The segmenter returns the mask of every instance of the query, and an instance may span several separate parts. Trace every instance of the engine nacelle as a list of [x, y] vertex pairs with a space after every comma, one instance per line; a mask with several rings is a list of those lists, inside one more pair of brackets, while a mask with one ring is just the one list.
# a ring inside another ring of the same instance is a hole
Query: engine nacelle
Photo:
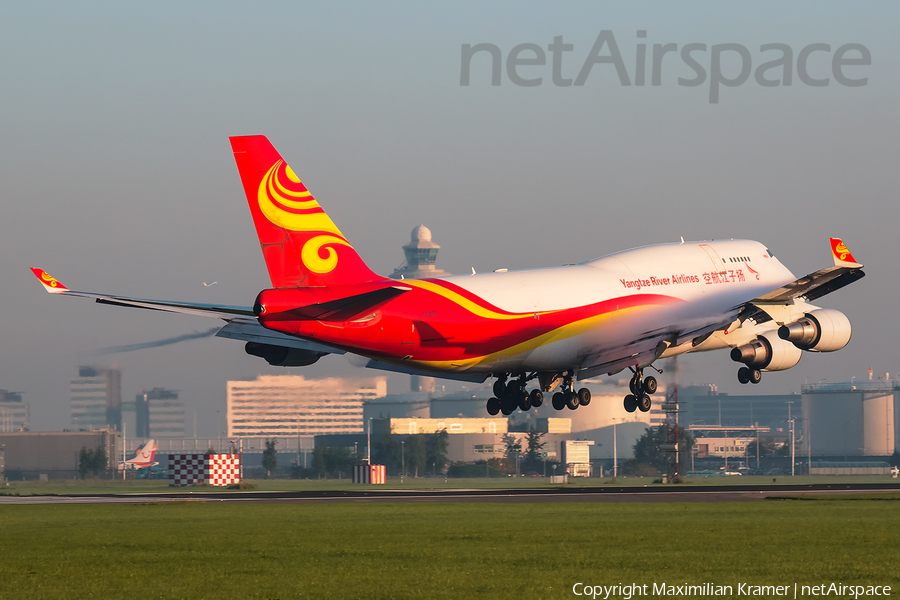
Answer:
[[313, 351], [274, 345], [265, 344], [254, 342], [248, 342], [245, 346], [245, 350], [248, 354], [260, 357], [266, 360], [270, 365], [277, 366], [306, 366], [315, 363], [323, 354]]
[[846, 346], [850, 339], [852, 331], [850, 323], [847, 317], [839, 311], [830, 309], [819, 309], [806, 314], [795, 322], [780, 327], [777, 334], [781, 339], [789, 341], [802, 350], [822, 352], [830, 352], [839, 350]]
[[776, 371], [789, 369], [798, 363], [802, 353], [800, 349], [793, 344], [780, 339], [771, 331], [760, 335], [746, 344], [733, 348], [731, 352], [732, 361], [744, 363], [748, 368], [769, 371]]

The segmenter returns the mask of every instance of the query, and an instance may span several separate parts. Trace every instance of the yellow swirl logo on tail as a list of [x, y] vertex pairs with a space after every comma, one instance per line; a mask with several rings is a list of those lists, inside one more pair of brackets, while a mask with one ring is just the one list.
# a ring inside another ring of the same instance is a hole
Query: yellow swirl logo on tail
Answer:
[[[344, 239], [329, 235], [321, 235], [309, 239], [304, 245], [301, 252], [301, 259], [305, 267], [312, 272], [319, 274], [324, 274], [332, 271], [336, 268], [338, 261], [337, 251], [329, 245], [335, 244], [349, 246], [351, 245]], [[320, 250], [324, 248], [327, 255], [324, 259], [320, 254]]]
[[[278, 169], [284, 162], [279, 159], [267, 172], [260, 183], [258, 191], [258, 203], [261, 210], [268, 220], [279, 227], [293, 231], [304, 232], [329, 232], [344, 237], [327, 214], [323, 212], [317, 202], [307, 190], [292, 190], [278, 179]], [[289, 167], [285, 167], [286, 175], [289, 180], [295, 183], [301, 182]], [[287, 209], [310, 211], [299, 213]]]
[[[338, 254], [333, 245], [340, 245], [352, 247], [328, 215], [323, 211], [318, 203], [289, 166], [279, 159], [264, 175], [259, 185], [257, 197], [260, 210], [269, 221], [280, 228], [295, 232], [307, 232], [320, 235], [315, 235], [304, 242], [301, 251], [301, 260], [305, 268], [316, 274], [325, 274], [334, 270], [338, 262]], [[279, 176], [283, 164], [283, 181]], [[320, 254], [324, 249], [325, 257]]]
[[836, 245], [835, 250], [835, 254], [837, 254], [840, 260], [845, 261], [850, 254], [848, 249], [845, 244], [841, 241]]
[[55, 288], [60, 286], [59, 282], [53, 277], [46, 272], [42, 272], [41, 279], [48, 285]]

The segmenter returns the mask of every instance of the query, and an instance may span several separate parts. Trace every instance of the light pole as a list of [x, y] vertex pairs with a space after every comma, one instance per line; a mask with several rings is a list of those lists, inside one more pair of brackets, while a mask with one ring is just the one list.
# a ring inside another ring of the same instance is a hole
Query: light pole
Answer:
[[401, 441], [401, 467], [400, 482], [403, 483], [405, 470], [405, 441]]
[[370, 417], [367, 421], [367, 449], [366, 460], [368, 464], [372, 465], [371, 456], [371, 426], [372, 418]]
[[790, 421], [791, 430], [790, 428], [791, 438], [791, 459], [792, 463], [791, 468], [791, 476], [793, 477], [795, 474], [795, 419], [791, 418]]
[[807, 474], [811, 474], [811, 418], [807, 418], [805, 423], [806, 427], [806, 433], [808, 449], [808, 470]]
[[613, 479], [615, 480], [617, 477], [617, 440], [616, 423], [616, 419], [613, 419], [614, 443], [614, 475]]
[[695, 471], [695, 467], [694, 460], [696, 453], [697, 449], [696, 444], [694, 444], [691, 449], [691, 472]]

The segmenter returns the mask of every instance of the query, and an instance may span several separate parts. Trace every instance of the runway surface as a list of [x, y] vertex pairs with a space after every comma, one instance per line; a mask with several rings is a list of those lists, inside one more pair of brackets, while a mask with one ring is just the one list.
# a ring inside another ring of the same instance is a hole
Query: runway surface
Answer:
[[184, 491], [135, 495], [130, 494], [83, 496], [0, 496], [0, 504], [88, 504], [182, 502], [188, 501], [205, 502], [304, 504], [343, 503], [424, 502], [502, 502], [506, 503], [567, 502], [755, 502], [790, 497], [795, 498], [807, 495], [820, 495], [900, 492], [900, 484], [819, 484], [815, 485], [721, 486], [667, 486], [582, 488], [393, 490], [377, 489], [344, 491], [288, 492], [248, 492], [244, 491], [202, 492]]

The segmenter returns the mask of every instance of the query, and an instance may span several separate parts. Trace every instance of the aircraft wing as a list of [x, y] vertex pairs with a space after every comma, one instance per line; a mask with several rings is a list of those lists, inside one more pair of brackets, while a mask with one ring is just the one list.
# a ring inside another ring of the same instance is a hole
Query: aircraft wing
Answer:
[[832, 251], [834, 260], [834, 266], [826, 267], [752, 300], [750, 304], [782, 304], [799, 298], [810, 302], [858, 280], [865, 276], [862, 264], [857, 263], [843, 242], [838, 238], [831, 238]]
[[139, 299], [120, 296], [74, 291], [69, 289], [40, 268], [31, 268], [48, 292], [63, 295], [93, 298], [97, 303], [219, 318], [229, 322], [216, 333], [218, 337], [311, 351], [323, 354], [345, 354], [343, 350], [297, 338], [264, 328], [256, 319], [251, 307], [192, 303], [158, 300]]
[[443, 371], [439, 372], [398, 365], [373, 359], [369, 359], [365, 366], [367, 368], [392, 372], [454, 380], [478, 383], [482, 383], [488, 378], [489, 374], [485, 373], [474, 373]]
[[131, 298], [127, 297], [76, 291], [71, 290], [43, 270], [38, 268], [30, 269], [40, 281], [48, 292], [61, 295], [93, 298], [97, 303], [195, 315], [219, 318], [227, 320], [242, 316], [251, 318], [255, 316], [251, 307], [234, 306]]

